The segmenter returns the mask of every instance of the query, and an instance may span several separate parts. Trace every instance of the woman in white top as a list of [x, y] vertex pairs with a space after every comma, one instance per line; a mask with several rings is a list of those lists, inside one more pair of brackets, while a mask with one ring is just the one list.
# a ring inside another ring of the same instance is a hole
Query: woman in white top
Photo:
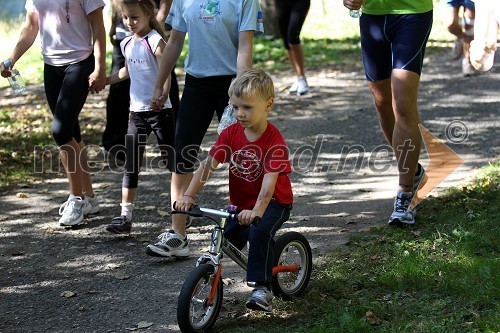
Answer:
[[99, 205], [94, 195], [91, 178], [88, 169], [87, 156], [81, 136], [78, 118], [89, 92], [97, 93], [104, 88], [106, 75], [105, 50], [106, 37], [102, 13], [104, 0], [71, 1], [67, 0], [27, 0], [25, 7], [27, 11], [26, 21], [20, 34], [18, 41], [9, 58], [10, 66], [5, 66], [5, 60], [1, 66], [1, 75], [7, 77], [11, 75], [10, 70], [21, 57], [33, 44], [39, 31], [41, 39], [44, 64], [44, 82], [46, 97], [53, 116], [52, 130], [54, 139], [60, 150], [60, 156], [68, 177], [70, 197], [61, 207], [59, 223], [66, 226], [76, 225], [82, 222], [85, 215], [98, 212]]

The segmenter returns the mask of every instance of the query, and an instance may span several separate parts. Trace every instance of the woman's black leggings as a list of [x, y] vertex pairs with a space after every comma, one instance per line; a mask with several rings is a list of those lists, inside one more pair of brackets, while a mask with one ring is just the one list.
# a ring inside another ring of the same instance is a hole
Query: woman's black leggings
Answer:
[[290, 49], [290, 44], [300, 44], [300, 33], [310, 7], [310, 0], [275, 0], [275, 6], [279, 29], [282, 36], [285, 48]]
[[55, 66], [44, 64], [44, 84], [46, 96], [50, 109], [53, 114], [52, 130], [53, 136], [57, 145], [61, 146], [75, 139], [77, 143], [81, 141], [81, 136], [78, 118], [87, 98], [89, 90], [88, 78], [94, 69], [94, 56], [90, 55], [87, 59], [77, 63], [64, 66]]

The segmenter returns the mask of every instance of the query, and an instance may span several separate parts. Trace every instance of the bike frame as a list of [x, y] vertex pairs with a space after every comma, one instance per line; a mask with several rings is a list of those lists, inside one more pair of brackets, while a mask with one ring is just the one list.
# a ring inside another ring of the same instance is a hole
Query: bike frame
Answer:
[[[208, 252], [201, 255], [197, 261], [196, 266], [210, 262], [215, 266], [215, 273], [210, 295], [209, 299], [206, 301], [209, 306], [213, 304], [213, 299], [214, 299], [218, 284], [220, 281], [222, 269], [222, 262], [223, 254], [227, 255], [237, 264], [246, 271], [248, 262], [248, 257], [229, 241], [224, 236], [224, 229], [226, 225], [226, 219], [229, 217], [233, 218], [237, 215], [223, 211], [200, 207], [200, 210], [205, 214], [211, 217], [216, 217], [220, 218], [220, 221], [213, 231], [211, 237], [211, 244]], [[273, 268], [272, 275], [274, 276], [279, 273], [284, 272], [297, 272], [300, 268], [300, 266], [296, 264], [290, 265], [279, 265]]]

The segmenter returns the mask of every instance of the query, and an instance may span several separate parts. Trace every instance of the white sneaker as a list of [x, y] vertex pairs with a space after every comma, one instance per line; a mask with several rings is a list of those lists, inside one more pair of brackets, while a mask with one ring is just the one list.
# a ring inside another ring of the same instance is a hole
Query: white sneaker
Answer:
[[146, 253], [151, 256], [170, 257], [189, 257], [190, 253], [187, 237], [181, 235], [173, 230], [169, 230], [168, 232], [163, 233], [158, 236], [159, 241], [157, 243], [148, 245], [146, 249]]
[[297, 83], [297, 93], [296, 91], [297, 96], [300, 96], [305, 94], [309, 92], [309, 87], [306, 78], [303, 76], [302, 76], [298, 78]]
[[90, 198], [89, 196], [85, 195], [84, 203], [85, 201], [84, 209], [83, 211], [85, 216], [90, 214], [94, 214], [99, 212], [100, 211], [100, 207], [98, 199], [96, 194], [94, 194], [94, 198]]
[[253, 310], [259, 310], [268, 312], [272, 310], [272, 304], [273, 296], [271, 292], [267, 288], [262, 286], [259, 286], [254, 289], [253, 290], [252, 294], [248, 299], [246, 303], [246, 307]]
[[298, 81], [295, 81], [289, 89], [289, 94], [296, 94], [298, 87]]
[[465, 77], [471, 76], [475, 74], [475, 71], [471, 63], [469, 58], [464, 57], [462, 60], [462, 72]]
[[62, 226], [73, 226], [78, 224], [82, 222], [84, 217], [84, 210], [85, 202], [80, 196], [75, 196], [71, 194], [66, 202], [63, 203], [60, 208], [59, 213], [61, 216], [58, 223]]

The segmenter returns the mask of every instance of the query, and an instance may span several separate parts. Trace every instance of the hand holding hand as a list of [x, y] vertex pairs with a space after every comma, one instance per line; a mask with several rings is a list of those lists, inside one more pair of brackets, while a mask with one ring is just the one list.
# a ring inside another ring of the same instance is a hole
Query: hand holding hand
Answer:
[[150, 100], [150, 104], [154, 111], [161, 111], [165, 102], [166, 99], [164, 95], [163, 94], [163, 90], [155, 87], [155, 89], [153, 93], [152, 99]]
[[97, 93], [98, 93], [104, 89], [106, 84], [106, 77], [105, 72], [101, 73], [100, 71], [94, 71], [89, 77], [89, 90], [92, 94]]

